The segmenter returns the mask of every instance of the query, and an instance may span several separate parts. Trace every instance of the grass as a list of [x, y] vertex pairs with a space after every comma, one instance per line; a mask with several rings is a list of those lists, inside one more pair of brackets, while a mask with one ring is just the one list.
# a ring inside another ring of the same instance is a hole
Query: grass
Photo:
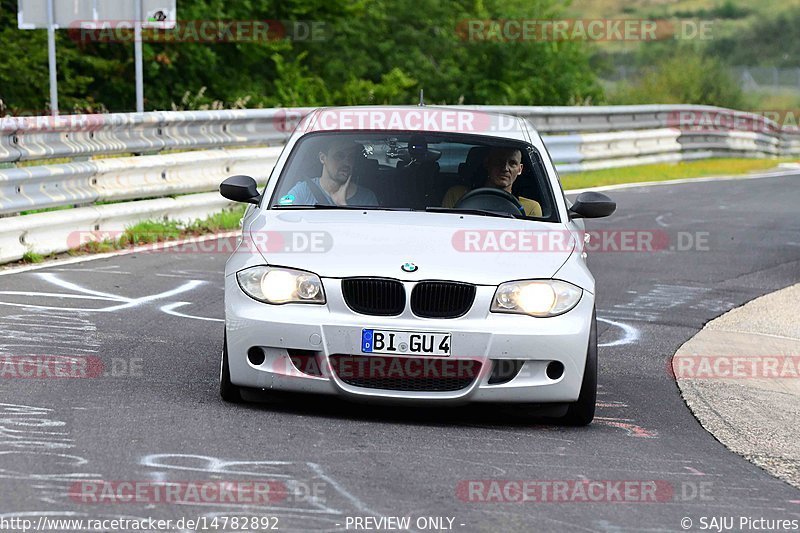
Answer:
[[673, 1], [651, 0], [604, 0], [600, 3], [596, 0], [574, 0], [566, 10], [569, 15], [591, 18], [644, 18], [648, 17], [715, 18], [726, 20], [738, 20], [757, 17], [780, 11], [784, 11], [794, 8], [793, 2], [786, 2], [786, 0], [761, 0], [757, 3], [750, 0], [679, 0]]
[[205, 218], [186, 224], [169, 220], [146, 220], [126, 228], [118, 238], [95, 241], [91, 241], [69, 251], [69, 255], [78, 255], [92, 253], [105, 253], [134, 246], [173, 241], [189, 237], [199, 236], [238, 228], [246, 207], [241, 205], [236, 207], [213, 214]]
[[202, 220], [197, 221], [186, 228], [189, 232], [212, 233], [224, 230], [229, 230], [238, 228], [246, 207], [242, 206], [230, 210], [226, 210], [212, 215]]
[[[87, 242], [80, 246], [69, 250], [65, 253], [70, 256], [111, 252], [135, 246], [164, 242], [175, 241], [180, 239], [205, 235], [239, 228], [241, 219], [247, 207], [242, 205], [221, 211], [187, 224], [172, 220], [145, 220], [125, 228], [123, 232], [117, 236], [112, 234], [109, 238]], [[46, 260], [56, 258], [56, 254], [43, 255], [33, 250], [29, 250], [23, 256], [19, 263], [25, 264], [40, 263]], [[26, 212], [22, 214], [69, 209], [73, 206], [65, 206]]]
[[564, 189], [574, 189], [598, 186], [641, 182], [660, 181], [711, 176], [745, 174], [756, 171], [761, 171], [774, 168], [778, 163], [795, 161], [791, 159], [707, 159], [706, 160], [656, 164], [597, 170], [560, 176]]
[[31, 210], [21, 211], [19, 215], [24, 215], [41, 213], [57, 211], [72, 209], [76, 206], [72, 205], [65, 205], [63, 206], [58, 206]]
[[119, 241], [122, 246], [148, 244], [173, 240], [176, 240], [182, 236], [183, 232], [183, 227], [178, 221], [167, 221], [146, 220], [126, 228]]
[[31, 251], [27, 251], [23, 256], [21, 261], [24, 263], [40, 263], [44, 261], [44, 256], [35, 252]]

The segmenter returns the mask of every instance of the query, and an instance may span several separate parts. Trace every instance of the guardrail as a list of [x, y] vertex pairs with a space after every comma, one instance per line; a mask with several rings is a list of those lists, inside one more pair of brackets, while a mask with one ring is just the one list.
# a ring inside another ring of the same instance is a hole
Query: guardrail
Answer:
[[[165, 218], [184, 220], [199, 218], [230, 205], [214, 191], [225, 176], [239, 173], [252, 175], [261, 182], [266, 180], [291, 130], [312, 108], [168, 112], [43, 117], [0, 117], [0, 164], [11, 168], [0, 169], [0, 263], [19, 259], [28, 250], [44, 253], [66, 251], [70, 246], [67, 236], [74, 231], [117, 231], [142, 219]], [[560, 171], [569, 172], [658, 162], [730, 156], [765, 157], [800, 154], [800, 135], [757, 115], [708, 106], [651, 105], [645, 106], [555, 107], [495, 106], [457, 106], [461, 108], [505, 113], [529, 119], [538, 129]], [[729, 117], [737, 119], [705, 127], [703, 117]], [[66, 206], [75, 209], [20, 215], [22, 211]], [[749, 131], [738, 131], [735, 126], [745, 122]], [[94, 205], [98, 202], [123, 202], [118, 204]]]

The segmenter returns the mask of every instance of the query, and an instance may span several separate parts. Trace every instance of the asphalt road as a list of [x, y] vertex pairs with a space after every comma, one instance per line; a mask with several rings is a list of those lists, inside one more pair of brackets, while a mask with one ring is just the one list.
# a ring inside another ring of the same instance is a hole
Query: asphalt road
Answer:
[[[756, 297], [800, 280], [800, 175], [768, 179], [709, 182], [629, 189], [610, 193], [620, 206], [615, 217], [588, 224], [593, 229], [655, 230], [668, 233], [674, 246], [699, 232], [704, 249], [595, 253], [589, 259], [597, 280], [600, 324], [600, 393], [595, 424], [578, 429], [531, 422], [506, 409], [490, 407], [446, 409], [369, 406], [324, 398], [292, 397], [280, 404], [227, 405], [219, 399], [217, 378], [223, 330], [223, 254], [136, 254], [0, 276], [0, 356], [84, 356], [103, 365], [101, 375], [89, 379], [24, 379], [7, 375], [1, 380], [0, 519], [47, 514], [51, 518], [278, 516], [279, 531], [341, 530], [356, 517], [410, 516], [415, 530], [424, 530], [417, 517], [451, 517], [454, 531], [682, 531], [681, 519], [689, 517], [698, 531], [703, 517], [734, 517], [739, 530], [739, 517], [800, 520], [800, 492], [728, 451], [700, 426], [685, 406], [667, 369], [672, 353], [709, 320]], [[178, 505], [164, 502], [86, 503], [79, 498], [91, 480], [170, 482], [201, 480], [246, 481], [276, 479], [293, 490], [285, 501], [256, 505], [228, 502]], [[468, 502], [456, 488], [466, 480], [588, 480], [657, 481], [660, 502]]]

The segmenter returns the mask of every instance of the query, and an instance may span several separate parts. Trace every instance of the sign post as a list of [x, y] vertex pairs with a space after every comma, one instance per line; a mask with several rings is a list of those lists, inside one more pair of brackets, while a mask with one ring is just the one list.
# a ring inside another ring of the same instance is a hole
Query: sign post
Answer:
[[142, 6], [142, 0], [135, 0], [134, 38], [135, 71], [136, 95], [136, 109], [137, 113], [142, 113], [144, 109], [143, 67], [142, 26], [144, 16]]
[[[55, 30], [63, 28], [82, 29], [113, 29], [122, 22], [134, 25], [134, 47], [136, 112], [144, 112], [144, 106], [142, 30], [143, 26], [167, 29], [173, 28], [176, 23], [176, 0], [18, 0], [18, 29], [48, 29], [48, 56], [50, 87], [50, 104], [51, 112], [54, 116], [58, 114], [58, 99]], [[145, 20], [147, 12], [159, 15], [153, 20]]]
[[55, 32], [54, 0], [47, 0], [47, 16], [48, 50], [49, 77], [50, 93], [50, 109], [52, 117], [58, 116], [59, 111], [58, 106], [57, 71]]

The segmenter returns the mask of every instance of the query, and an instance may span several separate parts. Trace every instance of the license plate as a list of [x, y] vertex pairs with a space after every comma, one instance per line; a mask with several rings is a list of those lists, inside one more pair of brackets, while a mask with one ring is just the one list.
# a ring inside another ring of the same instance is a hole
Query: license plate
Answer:
[[450, 349], [451, 333], [431, 333], [388, 330], [362, 329], [362, 353], [388, 354], [419, 355], [446, 357], [450, 355]]

